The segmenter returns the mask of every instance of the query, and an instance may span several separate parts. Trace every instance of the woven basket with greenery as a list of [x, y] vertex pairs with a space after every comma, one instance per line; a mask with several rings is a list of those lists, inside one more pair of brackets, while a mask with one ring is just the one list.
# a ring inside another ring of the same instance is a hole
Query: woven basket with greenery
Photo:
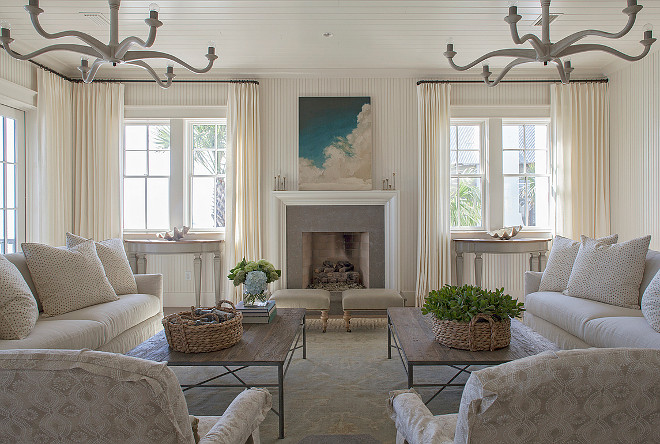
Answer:
[[491, 291], [468, 285], [460, 287], [447, 285], [438, 290], [431, 291], [422, 308], [422, 314], [432, 314], [434, 335], [437, 341], [445, 346], [473, 351], [493, 350], [505, 347], [510, 344], [510, 318], [520, 316], [524, 310], [523, 305], [504, 293], [504, 288]]

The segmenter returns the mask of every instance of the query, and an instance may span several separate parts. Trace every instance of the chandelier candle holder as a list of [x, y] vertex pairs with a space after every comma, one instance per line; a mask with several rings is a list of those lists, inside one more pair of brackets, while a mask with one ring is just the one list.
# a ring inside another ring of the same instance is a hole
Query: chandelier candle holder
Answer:
[[[29, 0], [29, 4], [24, 7], [30, 16], [32, 24], [39, 35], [50, 40], [66, 37], [75, 37], [87, 45], [69, 44], [55, 44], [24, 55], [18, 54], [9, 47], [14, 40], [11, 36], [9, 25], [3, 22], [0, 26], [1, 30], [0, 41], [4, 49], [11, 57], [21, 60], [30, 60], [40, 55], [54, 51], [68, 51], [82, 54], [81, 65], [77, 68], [81, 71], [83, 82], [88, 83], [93, 81], [98, 70], [103, 64], [111, 64], [115, 67], [119, 64], [126, 64], [140, 67], [146, 70], [161, 87], [168, 88], [175, 76], [172, 63], [168, 65], [165, 74], [166, 80], [161, 80], [156, 72], [146, 61], [152, 59], [164, 59], [177, 64], [192, 72], [200, 74], [208, 72], [218, 57], [215, 53], [215, 46], [211, 41], [206, 56], [208, 63], [205, 68], [195, 68], [177, 57], [163, 52], [150, 50], [129, 50], [135, 46], [143, 49], [151, 47], [155, 41], [157, 29], [164, 24], [158, 19], [159, 9], [158, 5], [153, 2], [150, 6], [149, 18], [145, 19], [145, 23], [149, 26], [149, 33], [146, 41], [134, 36], [128, 37], [119, 42], [118, 30], [119, 26], [118, 20], [120, 0], [108, 0], [110, 11], [110, 39], [107, 45], [88, 34], [77, 31], [65, 31], [54, 33], [48, 33], [40, 26], [39, 15], [44, 12], [39, 6], [39, 0]], [[94, 62], [90, 66], [88, 58], [95, 58]]]
[[566, 84], [570, 82], [570, 74], [574, 69], [567, 57], [580, 53], [595, 51], [600, 51], [612, 54], [627, 61], [638, 61], [648, 54], [651, 46], [656, 40], [652, 34], [652, 26], [646, 25], [644, 33], [644, 37], [640, 42], [644, 48], [641, 54], [634, 57], [602, 44], [575, 44], [587, 36], [594, 36], [612, 39], [617, 39], [623, 37], [632, 29], [638, 13], [643, 7], [637, 4], [637, 0], [627, 0], [627, 7], [621, 11], [628, 16], [628, 22], [620, 32], [613, 33], [597, 30], [585, 30], [574, 33], [553, 44], [550, 39], [550, 8], [551, 0], [541, 0], [542, 14], [542, 38], [530, 33], [520, 37], [517, 28], [517, 24], [523, 17], [517, 13], [517, 6], [513, 5], [509, 7], [509, 13], [504, 19], [509, 25], [512, 38], [514, 43], [519, 45], [528, 41], [534, 49], [520, 49], [516, 48], [496, 50], [483, 55], [468, 65], [462, 66], [456, 65], [453, 60], [457, 53], [452, 42], [447, 44], [447, 50], [443, 54], [449, 61], [450, 66], [458, 71], [465, 71], [493, 57], [514, 57], [513, 61], [506, 65], [497, 77], [493, 81], [489, 80], [492, 73], [487, 63], [483, 65], [482, 77], [487, 85], [491, 87], [497, 85], [508, 72], [516, 66], [531, 62], [542, 62], [545, 66], [549, 63], [556, 65], [562, 83]]

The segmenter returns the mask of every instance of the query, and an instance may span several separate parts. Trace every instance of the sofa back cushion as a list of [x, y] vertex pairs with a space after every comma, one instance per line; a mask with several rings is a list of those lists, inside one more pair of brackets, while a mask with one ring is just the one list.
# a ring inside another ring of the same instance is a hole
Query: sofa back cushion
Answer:
[[649, 250], [646, 257], [645, 268], [643, 278], [640, 287], [640, 301], [643, 294], [650, 283], [655, 276], [660, 270], [660, 251]]
[[42, 305], [37, 293], [36, 288], [32, 279], [27, 263], [25, 256], [22, 252], [17, 253], [13, 253], [3, 255], [10, 263], [14, 264], [23, 277], [31, 291], [33, 296], [35, 299], [40, 312], [44, 311], [43, 310]]
[[21, 274], [16, 267], [3, 256], [0, 256], [0, 339], [7, 340], [18, 340], [26, 338], [34, 327], [39, 315], [37, 304], [27, 284]]
[[12, 407], [0, 413], [0, 442], [111, 442], [166, 444], [194, 443], [185, 400], [176, 377], [166, 364], [133, 358], [117, 354], [84, 350], [0, 350], [0, 378], [3, 382], [3, 388], [0, 392], [0, 405]]
[[454, 443], [532, 443], [585, 442], [652, 442], [658, 438], [657, 419], [658, 404], [654, 394], [660, 392], [660, 380], [657, 376], [657, 370], [660, 366], [660, 350], [619, 348], [615, 349], [591, 349], [550, 352], [473, 372], [463, 390]]

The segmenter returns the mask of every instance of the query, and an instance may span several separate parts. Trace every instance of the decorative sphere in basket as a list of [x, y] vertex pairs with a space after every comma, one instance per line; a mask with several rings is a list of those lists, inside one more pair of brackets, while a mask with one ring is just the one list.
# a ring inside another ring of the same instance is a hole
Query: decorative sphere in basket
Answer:
[[524, 310], [524, 304], [515, 300], [509, 295], [504, 293], [503, 288], [492, 291], [469, 285], [465, 285], [461, 287], [446, 285], [439, 290], [431, 291], [422, 308], [422, 314], [432, 314], [433, 330], [437, 341], [443, 345], [454, 348], [476, 351], [491, 350], [507, 347], [510, 343], [510, 319], [521, 315]]
[[243, 283], [243, 301], [246, 306], [255, 305], [264, 305], [268, 297], [267, 284], [275, 281], [279, 279], [281, 275], [281, 270], [276, 270], [274, 266], [269, 262], [263, 259], [256, 261], [247, 261], [244, 257], [234, 268], [230, 270], [228, 277], [233, 283], [235, 287]]

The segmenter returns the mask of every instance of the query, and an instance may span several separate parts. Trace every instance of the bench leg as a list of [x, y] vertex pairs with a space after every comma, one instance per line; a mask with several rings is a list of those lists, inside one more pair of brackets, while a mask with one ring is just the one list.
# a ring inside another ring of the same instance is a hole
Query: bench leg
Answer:
[[350, 324], [351, 315], [350, 317], [350, 311], [346, 310], [344, 310], [344, 313], [343, 318], [345, 323], [346, 331], [351, 333]]
[[329, 318], [328, 314], [328, 310], [321, 310], [321, 317], [323, 329], [323, 333], [325, 333], [327, 328], [328, 318]]

